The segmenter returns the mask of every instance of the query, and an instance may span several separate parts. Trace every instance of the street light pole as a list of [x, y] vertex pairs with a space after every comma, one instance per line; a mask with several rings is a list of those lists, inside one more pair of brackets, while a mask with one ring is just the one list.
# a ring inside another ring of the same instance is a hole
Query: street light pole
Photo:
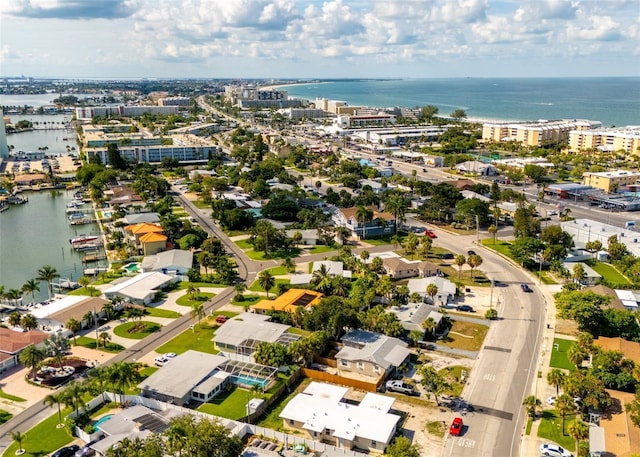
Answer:
[[475, 215], [476, 223], [477, 241], [479, 244], [479, 220], [478, 215]]

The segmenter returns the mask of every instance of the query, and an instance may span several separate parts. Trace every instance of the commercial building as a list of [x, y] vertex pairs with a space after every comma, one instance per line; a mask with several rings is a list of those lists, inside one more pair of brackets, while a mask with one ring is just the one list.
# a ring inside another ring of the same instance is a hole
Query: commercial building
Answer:
[[314, 108], [289, 108], [283, 109], [278, 111], [285, 116], [290, 119], [317, 119], [325, 117], [325, 113], [323, 110]]
[[615, 193], [620, 188], [629, 185], [636, 184], [640, 178], [640, 173], [624, 170], [614, 170], [616, 171], [600, 172], [587, 172], [583, 173], [583, 180], [582, 184], [586, 186], [590, 186], [604, 191], [608, 193]]
[[571, 221], [561, 222], [560, 224], [563, 230], [571, 235], [576, 245], [580, 245], [585, 244], [590, 241], [600, 241], [605, 248], [608, 244], [608, 239], [613, 236], [626, 245], [628, 251], [636, 257], [640, 256], [640, 232], [627, 228], [622, 228], [588, 219], [576, 219]]
[[586, 120], [541, 120], [536, 122], [488, 122], [483, 124], [483, 128], [482, 139], [486, 141], [503, 142], [514, 141], [530, 147], [537, 147], [565, 142], [569, 140], [569, 132], [577, 130], [586, 130], [598, 128], [602, 126], [601, 122]]
[[380, 453], [384, 451], [394, 436], [400, 416], [390, 413], [391, 408], [395, 400], [393, 398], [371, 393], [367, 393], [359, 404], [343, 401], [349, 389], [313, 381], [301, 393], [295, 396], [285, 407], [280, 414], [285, 427], [297, 430], [316, 440], [334, 445], [340, 448], [351, 449], [355, 448]]
[[569, 150], [572, 152], [579, 152], [587, 150], [598, 150], [605, 153], [610, 153], [620, 151], [632, 155], [636, 155], [640, 154], [640, 126], [627, 126], [616, 128], [600, 128], [592, 130], [572, 130], [569, 134]]

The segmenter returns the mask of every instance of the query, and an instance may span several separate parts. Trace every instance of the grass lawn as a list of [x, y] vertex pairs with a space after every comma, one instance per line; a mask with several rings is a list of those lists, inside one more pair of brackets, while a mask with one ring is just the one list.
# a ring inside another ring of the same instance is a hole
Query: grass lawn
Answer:
[[274, 267], [267, 270], [268, 271], [273, 275], [276, 276], [286, 275], [289, 274], [286, 268], [282, 266], [277, 266], [279, 267]]
[[114, 334], [121, 337], [131, 339], [142, 339], [148, 336], [152, 333], [159, 331], [162, 326], [158, 323], [145, 321], [129, 321], [114, 328]]
[[369, 244], [373, 246], [382, 246], [391, 244], [391, 240], [390, 242], [391, 237], [385, 237], [381, 238], [368, 238], [362, 241], [365, 243]]
[[5, 392], [0, 389], [0, 398], [3, 398], [11, 401], [20, 402], [24, 402], [27, 400], [26, 399], [16, 396], [9, 394]]
[[465, 370], [467, 372], [466, 377], [468, 378], [470, 373], [470, 369], [465, 367], [459, 366], [451, 366], [439, 370], [439, 373], [445, 377], [451, 385], [451, 388], [446, 391], [446, 394], [457, 397], [461, 395], [465, 382], [461, 381], [462, 377], [462, 370]]
[[[25, 433], [26, 437], [22, 443], [22, 447], [26, 452], [23, 456], [42, 457], [71, 442], [73, 438], [66, 428], [56, 429], [58, 422], [57, 406], [54, 405], [55, 413]], [[3, 455], [9, 457], [13, 457], [18, 448], [17, 443], [13, 442], [6, 450]], [[63, 421], [66, 415], [70, 414], [74, 410], [66, 408], [62, 410]]]
[[195, 206], [200, 209], [211, 209], [211, 203], [206, 203], [201, 200], [197, 199], [199, 200], [192, 200], [191, 203]]
[[293, 327], [291, 327], [286, 331], [289, 333], [300, 335], [303, 337], [305, 337], [310, 335], [314, 332], [306, 330]]
[[[538, 430], [538, 437], [543, 438], [556, 443], [570, 451], [575, 451], [575, 440], [568, 435], [563, 435], [562, 430], [562, 419], [555, 411], [547, 410], [542, 412], [542, 418]], [[574, 419], [574, 415], [567, 415], [565, 418], [565, 432], [568, 425]]]
[[246, 305], [252, 306], [262, 300], [266, 299], [266, 297], [264, 296], [252, 295], [244, 295], [244, 299], [243, 300], [239, 300], [235, 298], [231, 301], [232, 305], [244, 307]]
[[244, 250], [253, 250], [253, 245], [249, 243], [250, 242], [246, 239], [242, 239], [244, 240], [238, 240], [233, 242], [237, 245], [237, 246]]
[[484, 273], [476, 269], [473, 274], [473, 280], [471, 277], [471, 270], [463, 270], [459, 276], [457, 268], [450, 266], [445, 266], [441, 265], [439, 268], [444, 274], [446, 278], [453, 282], [461, 284], [465, 286], [471, 286], [490, 287], [491, 283]]
[[187, 281], [182, 281], [177, 289], [178, 290], [187, 290], [189, 286], [189, 284], [193, 284], [196, 288], [225, 288], [229, 285], [211, 283], [203, 282], [197, 282], [191, 283]]
[[214, 317], [221, 315], [230, 318], [237, 316], [239, 313], [228, 311], [217, 311], [212, 314], [212, 317], [216, 318]]
[[599, 262], [594, 262], [591, 266], [594, 270], [602, 276], [604, 280], [610, 283], [615, 284], [622, 284], [626, 285], [630, 284], [627, 278], [622, 275], [613, 265], [607, 263]]
[[485, 325], [468, 322], [459, 321], [453, 320], [453, 325], [447, 336], [438, 342], [438, 344], [458, 349], [473, 351], [479, 351], [482, 345], [484, 339], [488, 331], [489, 327]]
[[149, 366], [144, 368], [139, 371], [140, 376], [144, 379], [145, 379], [155, 372], [160, 368], [156, 367]]
[[289, 395], [283, 398], [280, 402], [276, 402], [267, 410], [267, 414], [262, 419], [258, 421], [257, 425], [267, 428], [282, 431], [284, 430], [283, 421], [279, 416], [282, 411], [289, 401], [300, 392], [302, 392], [311, 381], [309, 378], [305, 378], [293, 389]]
[[194, 324], [193, 329], [186, 330], [182, 333], [163, 345], [157, 348], [155, 352], [162, 353], [172, 352], [180, 354], [190, 349], [217, 355], [218, 351], [214, 347], [214, 343], [211, 341], [214, 335], [216, 327], [210, 327], [207, 325]]
[[2, 410], [0, 410], [0, 425], [8, 421], [12, 418], [12, 414], [6, 411]]
[[190, 307], [195, 304], [202, 303], [215, 296], [215, 294], [208, 292], [201, 292], [193, 299], [187, 294], [180, 297], [175, 301], [178, 305]]
[[435, 421], [431, 422], [427, 422], [426, 427], [427, 432], [432, 435], [442, 438], [445, 436], [446, 427], [443, 425], [442, 421]]
[[202, 404], [197, 410], [206, 413], [234, 420], [240, 419], [246, 416], [246, 403], [252, 398], [264, 398], [263, 395], [240, 388], [234, 388], [219, 395], [207, 403]]
[[530, 435], [532, 426], [533, 425], [533, 421], [531, 417], [528, 417], [526, 427], [525, 433], [528, 437]]
[[[77, 336], [77, 345], [80, 346], [92, 349], [96, 349], [96, 341], [94, 338], [90, 338], [85, 336]], [[98, 349], [105, 352], [114, 353], [121, 352], [126, 348], [116, 343], [108, 342], [107, 341], [106, 348], [101, 345]]]
[[[555, 368], [567, 369], [568, 370], [573, 371], [577, 368], [571, 363], [567, 357], [567, 353], [571, 346], [576, 345], [575, 341], [564, 339], [554, 338], [554, 346], [552, 350], [550, 361], [550, 367]], [[558, 349], [556, 349], [556, 344], [558, 345]]]
[[319, 254], [328, 252], [337, 251], [338, 247], [333, 246], [321, 245], [316, 245], [308, 250], [310, 254]]
[[486, 239], [482, 239], [481, 242], [484, 246], [490, 249], [494, 250], [503, 255], [509, 258], [513, 259], [510, 249], [511, 243], [509, 243], [504, 241], [496, 240], [495, 245], [492, 238], [488, 238]]
[[181, 314], [175, 311], [158, 308], [146, 307], [145, 310], [145, 315], [156, 317], [165, 318], [177, 318], [181, 316]]
[[[275, 278], [275, 283], [274, 287], [270, 290], [270, 293], [276, 291], [277, 291], [278, 285], [279, 284], [289, 284], [291, 280], [287, 279], [279, 278]], [[248, 290], [255, 292], [265, 292], [265, 291], [260, 284], [258, 280], [256, 280], [251, 286]], [[272, 298], [271, 294], [269, 298]]]
[[69, 292], [68, 295], [85, 296], [98, 296], [100, 293], [97, 289], [93, 288], [94, 289], [90, 289], [86, 287], [81, 287], [79, 288]]

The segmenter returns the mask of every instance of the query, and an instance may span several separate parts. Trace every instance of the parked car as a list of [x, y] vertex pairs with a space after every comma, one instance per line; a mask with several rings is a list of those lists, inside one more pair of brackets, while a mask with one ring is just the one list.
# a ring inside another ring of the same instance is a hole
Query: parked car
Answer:
[[449, 260], [454, 259], [454, 255], [451, 253], [444, 253], [440, 255], [440, 258], [444, 260]]
[[545, 456], [550, 457], [573, 457], [573, 454], [556, 444], [545, 443], [540, 446], [540, 453]]
[[474, 308], [468, 305], [459, 305], [461, 306], [457, 306], [456, 309], [458, 311], [470, 312], [474, 312]]
[[168, 359], [169, 358], [174, 358], [178, 355], [177, 354], [173, 352], [168, 352], [170, 353], [166, 353], [165, 352], [164, 357]]
[[427, 169], [426, 168], [422, 168], [422, 172], [427, 173]]
[[451, 425], [449, 430], [449, 434], [452, 436], [460, 436], [462, 432], [463, 426], [463, 421], [461, 417], [455, 417]]
[[216, 315], [215, 321], [220, 324], [221, 324], [225, 323], [228, 319], [228, 317], [223, 315], [218, 315], [217, 317]]
[[54, 453], [51, 457], [73, 457], [75, 454], [80, 448], [78, 445], [72, 445], [61, 448]]
[[96, 451], [90, 447], [98, 441], [99, 440], [95, 440], [88, 443], [77, 451], [76, 450], [75, 457], [87, 457], [94, 456], [96, 453]]
[[477, 255], [475, 251], [473, 250], [468, 250], [467, 253], [468, 256], [475, 255]]
[[391, 380], [386, 382], [385, 386], [387, 391], [390, 391], [402, 393], [409, 395], [412, 395], [416, 392], [413, 386], [405, 383], [400, 380]]
[[526, 284], [521, 284], [521, 288], [523, 292], [530, 293], [534, 291]]
[[169, 360], [169, 359], [164, 356], [159, 356], [154, 359], [154, 362], [156, 366], [161, 367], [165, 365]]

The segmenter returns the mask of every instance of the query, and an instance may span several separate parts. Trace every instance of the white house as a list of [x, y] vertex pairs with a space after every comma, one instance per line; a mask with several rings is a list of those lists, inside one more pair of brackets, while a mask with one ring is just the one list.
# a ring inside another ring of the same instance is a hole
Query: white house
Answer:
[[171, 282], [175, 281], [174, 277], [158, 272], [149, 272], [145, 273], [141, 273], [131, 278], [120, 278], [112, 282], [113, 286], [103, 292], [108, 299], [119, 296], [133, 303], [146, 305], [152, 303], [155, 298], [156, 293]]
[[153, 255], [144, 257], [141, 266], [143, 272], [159, 272], [173, 276], [181, 276], [186, 274], [193, 266], [193, 252], [179, 249], [171, 249], [173, 250], [163, 251]]

